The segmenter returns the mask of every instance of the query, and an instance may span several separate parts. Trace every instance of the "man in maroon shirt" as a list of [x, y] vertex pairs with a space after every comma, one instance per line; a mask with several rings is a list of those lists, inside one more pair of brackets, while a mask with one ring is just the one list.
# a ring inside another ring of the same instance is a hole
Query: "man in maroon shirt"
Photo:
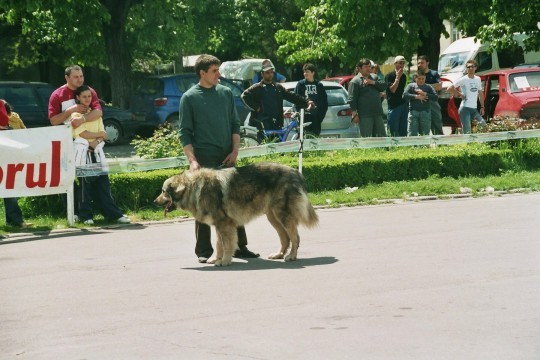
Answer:
[[76, 112], [83, 115], [71, 119], [71, 123], [74, 128], [78, 127], [82, 123], [88, 121], [93, 121], [102, 117], [102, 109], [97, 94], [94, 89], [90, 88], [92, 94], [91, 111], [88, 113], [88, 107], [81, 104], [76, 103], [74, 91], [84, 83], [84, 76], [81, 67], [77, 65], [71, 65], [65, 69], [65, 75], [66, 83], [54, 91], [49, 99], [48, 114], [49, 119], [52, 125], [60, 125], [71, 118], [72, 113]]

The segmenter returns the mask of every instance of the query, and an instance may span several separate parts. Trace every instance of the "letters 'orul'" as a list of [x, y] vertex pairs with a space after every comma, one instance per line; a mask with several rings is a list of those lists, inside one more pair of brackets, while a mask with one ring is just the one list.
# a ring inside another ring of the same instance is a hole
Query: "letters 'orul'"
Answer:
[[[60, 141], [51, 141], [51, 160], [50, 164], [44, 163], [8, 163], [0, 167], [0, 187], [3, 187], [8, 190], [10, 189], [14, 189], [16, 182], [25, 181], [25, 186], [28, 188], [33, 188], [37, 187], [41, 188], [50, 187], [58, 187], [60, 182], [60, 165], [61, 143]], [[50, 171], [48, 171], [48, 165], [50, 165]], [[47, 178], [48, 172], [50, 176]], [[36, 166], [39, 169], [36, 171]]]

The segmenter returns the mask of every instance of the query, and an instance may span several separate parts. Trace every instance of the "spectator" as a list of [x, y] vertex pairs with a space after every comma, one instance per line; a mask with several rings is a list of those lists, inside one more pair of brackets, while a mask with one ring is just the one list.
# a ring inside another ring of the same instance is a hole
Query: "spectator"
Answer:
[[[379, 81], [383, 81], [385, 80], [385, 76], [384, 75], [380, 69], [379, 65], [371, 61], [371, 73], [377, 76], [377, 77]], [[381, 99], [382, 102], [386, 96], [386, 94], [384, 91], [380, 93]]]
[[[70, 65], [65, 70], [65, 77], [66, 83], [54, 91], [50, 96], [48, 108], [48, 116], [52, 125], [60, 125], [69, 122], [75, 130], [84, 123], [91, 123], [102, 118], [102, 111], [97, 94], [94, 89], [88, 87], [91, 94], [91, 100], [88, 104], [78, 103], [75, 96], [75, 92], [84, 82], [84, 76], [81, 67], [77, 65]], [[77, 209], [78, 204], [86, 204], [84, 199], [76, 198], [85, 192], [81, 189], [77, 188], [83, 184], [81, 183], [75, 187], [75, 212], [78, 213], [82, 210], [81, 217], [76, 219], [89, 224], [93, 224], [91, 209], [85, 208], [81, 210]], [[116, 220], [121, 223], [130, 223], [129, 219], [120, 212]], [[101, 186], [103, 188], [105, 180], [101, 180], [97, 186]], [[97, 194], [98, 197], [110, 195], [110, 189], [107, 194]], [[107, 215], [113, 215], [113, 212], [107, 212]]]
[[[261, 71], [256, 73], [253, 78], [252, 80], [252, 84], [254, 84], [259, 83], [262, 79], [262, 72], [265, 70], [262, 70], [264, 68], [268, 68], [266, 67], [270, 66], [275, 69], [273, 63], [268, 59], [264, 59], [261, 65], [261, 70]], [[281, 83], [285, 82], [286, 81], [286, 77], [278, 72], [274, 72], [273, 77], [274, 82]]]
[[[477, 64], [475, 60], [469, 60], [466, 62], [467, 74], [459, 79], [452, 85], [447, 90], [456, 97], [463, 99], [460, 105], [459, 111], [459, 115], [462, 126], [462, 130], [465, 135], [471, 133], [471, 117], [475, 119], [482, 128], [487, 125], [483, 118], [484, 110], [484, 95], [482, 90], [480, 77], [474, 74], [477, 68]], [[480, 97], [481, 106], [480, 113], [477, 108], [477, 104]]]
[[[96, 92], [91, 88], [92, 97], [91, 108], [78, 103], [77, 105], [74, 94], [76, 89], [84, 84], [84, 76], [81, 67], [77, 65], [71, 65], [65, 69], [65, 75], [66, 83], [53, 92], [49, 100], [48, 113], [49, 119], [52, 125], [58, 125], [63, 124], [66, 120], [71, 120], [71, 125], [75, 128], [81, 125], [83, 122], [96, 120], [102, 116], [102, 109]], [[75, 112], [83, 115], [75, 117], [70, 116]], [[91, 109], [90, 113], [87, 109]]]
[[379, 80], [384, 81], [384, 75], [380, 69], [380, 66], [377, 64], [372, 62], [371, 65], [371, 73], [375, 74], [378, 78]]
[[11, 105], [4, 100], [1, 100], [4, 104], [7, 113], [9, 117], [9, 127], [12, 129], [26, 129], [26, 127], [24, 123], [20, 117], [19, 114], [13, 111]]
[[[179, 127], [180, 140], [190, 165], [190, 171], [198, 171], [201, 167], [216, 168], [223, 166], [231, 167], [236, 164], [239, 149], [240, 137], [240, 122], [231, 90], [225, 86], [219, 84], [219, 71], [220, 61], [216, 57], [204, 54], [198, 57], [195, 64], [195, 71], [199, 78], [199, 83], [190, 88], [182, 97], [180, 102]], [[211, 242], [211, 230], [209, 225], [195, 221], [196, 244], [195, 251], [199, 262], [206, 263], [214, 251]], [[247, 238], [244, 226], [242, 226], [237, 228], [238, 243], [239, 247], [234, 256], [244, 258], [254, 258], [260, 255], [252, 252], [247, 248]]]
[[273, 80], [275, 68], [271, 63], [267, 63], [262, 69], [261, 73], [263, 77], [261, 81], [251, 86], [242, 93], [241, 97], [245, 105], [251, 109], [250, 125], [256, 126], [261, 130], [277, 130], [282, 128], [284, 123], [283, 114], [283, 99], [287, 100], [299, 107], [305, 107], [309, 110], [316, 104], [307, 98], [288, 91], [281, 84], [277, 83]]
[[[96, 176], [82, 177], [78, 178], [78, 183], [75, 188], [76, 196], [76, 219], [88, 225], [94, 225], [93, 218], [92, 201], [96, 200], [99, 202], [101, 211], [105, 218], [120, 223], [125, 224], [130, 223], [130, 219], [118, 208], [111, 194], [109, 178], [107, 174], [101, 174]], [[76, 165], [82, 165], [100, 163], [105, 166], [106, 162], [105, 155], [103, 151], [104, 142], [107, 136], [102, 119], [98, 118], [91, 122], [84, 122], [79, 126], [72, 130], [75, 141]], [[76, 89], [74, 93], [77, 103], [87, 108], [87, 113], [91, 112], [92, 94], [90, 87], [83, 85]], [[71, 115], [74, 118], [85, 116], [74, 111]]]
[[409, 103], [408, 128], [408, 136], [429, 135], [431, 128], [431, 109], [430, 102], [437, 101], [438, 97], [434, 89], [430, 85], [426, 84], [426, 75], [421, 69], [416, 73], [415, 78], [416, 82], [411, 83], [405, 88], [403, 96], [405, 100]]
[[[23, 228], [29, 227], [33, 224], [25, 223], [23, 220], [23, 215], [18, 203], [18, 198], [3, 198], [4, 203], [6, 224], [7, 225]], [[18, 127], [12, 127], [15, 129], [26, 128], [18, 115], [12, 111], [11, 107], [5, 100], [1, 99], [0, 102], [0, 131], [11, 129], [11, 118], [17, 119], [13, 123]]]
[[391, 136], [407, 136], [407, 116], [408, 110], [406, 102], [403, 98], [403, 94], [407, 80], [404, 69], [406, 62], [403, 56], [400, 55], [395, 57], [394, 64], [395, 69], [386, 75], [385, 79], [387, 85], [386, 92], [388, 104], [387, 124], [388, 130]]
[[[437, 71], [429, 69], [429, 59], [426, 55], [422, 55], [417, 57], [417, 69], [423, 71], [426, 76], [426, 84], [431, 85], [436, 92], [440, 91], [442, 88], [442, 84], [439, 73]], [[431, 111], [431, 132], [435, 135], [444, 135], [443, 130], [441, 108], [439, 103], [437, 98], [437, 100], [432, 100], [429, 102]]]
[[315, 79], [316, 71], [316, 67], [312, 64], [308, 63], [303, 66], [304, 79], [299, 81], [298, 82], [295, 88], [295, 93], [301, 96], [305, 96], [314, 102], [316, 107], [309, 112], [305, 114], [305, 122], [311, 122], [310, 126], [306, 127], [306, 131], [307, 131], [319, 137], [321, 130], [321, 124], [323, 121], [327, 111], [328, 107], [327, 94], [323, 84], [318, 80]]
[[383, 111], [380, 99], [380, 92], [384, 91], [386, 87], [385, 82], [378, 79], [377, 76], [371, 73], [371, 63], [369, 59], [362, 58], [357, 64], [358, 74], [353, 78], [349, 84], [349, 101], [352, 111], [352, 122], [359, 123], [361, 137], [385, 137], [386, 133], [381, 115]]
[[7, 110], [5, 106], [6, 102], [2, 98], [2, 101], [0, 101], [0, 130], [7, 130], [9, 127], [9, 116], [7, 112]]

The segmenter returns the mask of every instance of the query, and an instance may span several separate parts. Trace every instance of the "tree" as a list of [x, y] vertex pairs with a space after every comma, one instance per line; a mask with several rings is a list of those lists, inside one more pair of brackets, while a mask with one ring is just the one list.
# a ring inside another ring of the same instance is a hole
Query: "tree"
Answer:
[[512, 36], [515, 33], [523, 33], [529, 36], [524, 42], [525, 49], [531, 51], [536, 51], [540, 50], [540, 0], [527, 0], [515, 1], [493, 0], [489, 14], [489, 24], [481, 27], [478, 33], [479, 38], [490, 43], [490, 47], [494, 49], [500, 49], [516, 44]]
[[14, 26], [20, 27], [20, 38], [15, 42], [12, 60], [15, 65], [24, 65], [42, 60], [52, 60], [60, 64], [77, 63], [82, 65], [106, 68], [110, 71], [113, 104], [128, 108], [131, 88], [131, 68], [134, 54], [157, 54], [157, 56], [170, 56], [194, 46], [194, 25], [192, 9], [198, 9], [201, 2], [192, 0], [199, 5], [190, 4], [190, 0], [177, 1], [163, 0], [90, 0], [82, 2], [77, 1], [29, 0], [23, 2], [11, 0], [0, 0], [0, 7], [10, 9], [2, 15], [1, 19]]
[[288, 58], [289, 62], [301, 62], [339, 58], [341, 67], [351, 67], [360, 57], [366, 57], [379, 62], [399, 53], [410, 59], [414, 53], [428, 55], [431, 60], [431, 67], [436, 67], [440, 49], [439, 41], [442, 34], [448, 36], [443, 25], [443, 19], [450, 19], [453, 14], [467, 12], [469, 19], [462, 22], [467, 25], [469, 20], [481, 25], [485, 22], [487, 10], [481, 10], [489, 0], [479, 0], [474, 3], [474, 7], [462, 0], [453, 0], [442, 3], [437, 0], [398, 1], [378, 0], [330, 0], [321, 2], [315, 1], [308, 3], [303, 17], [296, 25], [296, 29], [292, 31], [280, 30], [276, 35], [279, 46], [278, 55]]

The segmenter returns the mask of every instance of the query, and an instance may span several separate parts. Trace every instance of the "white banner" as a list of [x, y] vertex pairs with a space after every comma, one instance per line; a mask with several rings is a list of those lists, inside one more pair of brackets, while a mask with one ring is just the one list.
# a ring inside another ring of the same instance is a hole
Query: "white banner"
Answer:
[[39, 128], [0, 131], [0, 198], [44, 195], [67, 192], [73, 184], [75, 176], [74, 149], [70, 126], [51, 126]]

